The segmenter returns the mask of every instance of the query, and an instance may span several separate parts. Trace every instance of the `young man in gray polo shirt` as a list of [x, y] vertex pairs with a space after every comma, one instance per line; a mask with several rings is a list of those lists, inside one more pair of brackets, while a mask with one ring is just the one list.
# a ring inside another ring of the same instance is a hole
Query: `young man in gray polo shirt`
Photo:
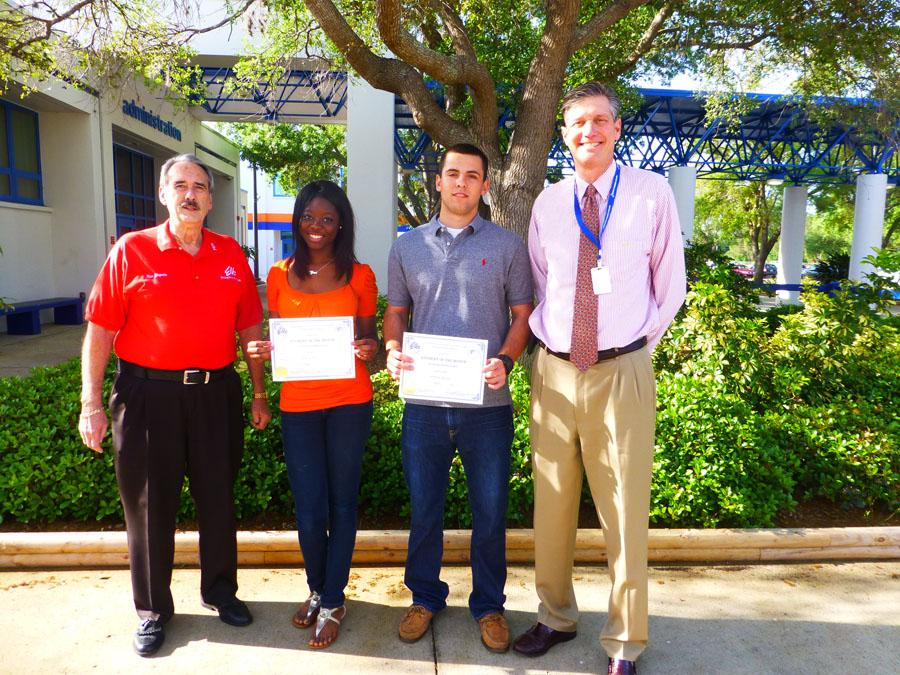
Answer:
[[457, 449], [466, 472], [473, 523], [471, 550], [473, 589], [469, 597], [470, 611], [479, 624], [482, 642], [492, 651], [505, 652], [509, 645], [509, 631], [504, 615], [506, 569], [505, 542], [507, 501], [513, 421], [507, 375], [528, 341], [533, 295], [528, 253], [521, 237], [478, 216], [478, 204], [489, 188], [487, 156], [475, 146], [460, 143], [445, 151], [435, 185], [441, 196], [440, 215], [394, 242], [389, 258], [388, 305], [384, 320], [388, 370], [396, 380], [403, 369], [414, 369], [413, 358], [401, 352], [404, 331], [487, 340], [489, 357], [484, 365], [484, 397], [481, 406], [437, 401], [407, 401], [403, 417], [402, 444], [403, 465], [411, 500], [411, 522], [405, 582], [414, 597], [399, 626], [400, 639], [413, 643], [425, 634], [435, 613], [445, 608], [449, 587], [440, 578], [443, 536], [442, 526], [450, 463]]

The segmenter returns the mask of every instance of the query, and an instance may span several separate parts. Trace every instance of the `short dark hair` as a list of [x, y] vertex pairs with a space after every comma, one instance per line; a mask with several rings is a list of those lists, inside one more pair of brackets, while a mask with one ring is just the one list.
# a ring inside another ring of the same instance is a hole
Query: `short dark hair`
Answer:
[[173, 166], [178, 163], [185, 162], [191, 163], [196, 165], [203, 169], [207, 175], [209, 192], [212, 193], [214, 185], [214, 178], [211, 169], [194, 154], [186, 153], [168, 159], [162, 166], [160, 170], [159, 184], [161, 188], [166, 184], [168, 173]]
[[487, 180], [487, 176], [489, 165], [489, 161], [487, 155], [479, 148], [473, 144], [465, 143], [458, 143], [447, 148], [442, 155], [439, 164], [439, 169], [438, 174], [442, 173], [445, 163], [447, 155], [453, 153], [472, 156], [476, 156], [481, 159], [483, 166], [483, 178]]
[[571, 89], [566, 92], [563, 97], [561, 107], [561, 114], [564, 120], [566, 112], [580, 101], [591, 97], [602, 96], [608, 99], [613, 117], [613, 120], [618, 119], [620, 115], [621, 103], [619, 98], [613, 88], [598, 81], [589, 81]]
[[295, 247], [291, 265], [298, 278], [304, 279], [308, 276], [309, 252], [307, 245], [300, 232], [300, 221], [309, 204], [317, 197], [328, 201], [338, 211], [338, 226], [334, 246], [334, 262], [338, 276], [348, 280], [352, 277], [353, 265], [357, 261], [354, 252], [355, 230], [355, 220], [351, 204], [345, 192], [341, 187], [329, 180], [318, 180], [310, 183], [301, 189], [295, 200], [291, 224]]

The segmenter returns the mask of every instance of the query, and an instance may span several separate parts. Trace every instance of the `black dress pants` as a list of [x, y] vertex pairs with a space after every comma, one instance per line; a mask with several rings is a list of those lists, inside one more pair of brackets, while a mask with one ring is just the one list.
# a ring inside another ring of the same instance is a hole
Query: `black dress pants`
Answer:
[[176, 382], [143, 379], [121, 372], [116, 376], [110, 401], [117, 481], [125, 514], [131, 574], [135, 608], [142, 619], [157, 615], [164, 622], [171, 618], [175, 609], [170, 588], [174, 555], [174, 534], [184, 479], [186, 474], [198, 514], [202, 601], [218, 606], [234, 596], [237, 590], [237, 555], [233, 491], [243, 452], [242, 390], [238, 375], [233, 371], [207, 384], [186, 385]]

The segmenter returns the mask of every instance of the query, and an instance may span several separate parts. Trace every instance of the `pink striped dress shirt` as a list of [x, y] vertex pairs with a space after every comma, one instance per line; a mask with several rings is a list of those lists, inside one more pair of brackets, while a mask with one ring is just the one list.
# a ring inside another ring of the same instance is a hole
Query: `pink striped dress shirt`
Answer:
[[[610, 268], [612, 292], [598, 296], [598, 350], [624, 346], [645, 335], [651, 349], [656, 345], [684, 301], [686, 286], [683, 244], [673, 193], [665, 178], [652, 172], [621, 165], [620, 182], [608, 226], [602, 240], [603, 263]], [[576, 175], [545, 188], [533, 205], [528, 240], [537, 304], [530, 318], [530, 326], [536, 337], [553, 351], [570, 352], [580, 230], [575, 217], [572, 194], [575, 189], [580, 201], [588, 184]], [[599, 208], [601, 224], [615, 170], [615, 162], [594, 184], [602, 200]]]

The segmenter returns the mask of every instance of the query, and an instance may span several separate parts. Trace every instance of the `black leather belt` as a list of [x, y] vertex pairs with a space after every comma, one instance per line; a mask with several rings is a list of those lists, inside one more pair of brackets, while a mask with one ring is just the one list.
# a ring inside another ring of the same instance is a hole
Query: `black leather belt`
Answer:
[[220, 379], [233, 372], [233, 363], [220, 369], [208, 370], [194, 368], [181, 370], [166, 370], [146, 368], [120, 359], [118, 363], [118, 372], [143, 379], [176, 382], [186, 385], [205, 384]]
[[[614, 348], [603, 350], [597, 352], [597, 362], [611, 359], [643, 348], [647, 343], [647, 337], [642, 337], [623, 347]], [[570, 353], [564, 353], [551, 350], [542, 342], [540, 342], [541, 347], [550, 354], [558, 358], [569, 361], [570, 359]]]

